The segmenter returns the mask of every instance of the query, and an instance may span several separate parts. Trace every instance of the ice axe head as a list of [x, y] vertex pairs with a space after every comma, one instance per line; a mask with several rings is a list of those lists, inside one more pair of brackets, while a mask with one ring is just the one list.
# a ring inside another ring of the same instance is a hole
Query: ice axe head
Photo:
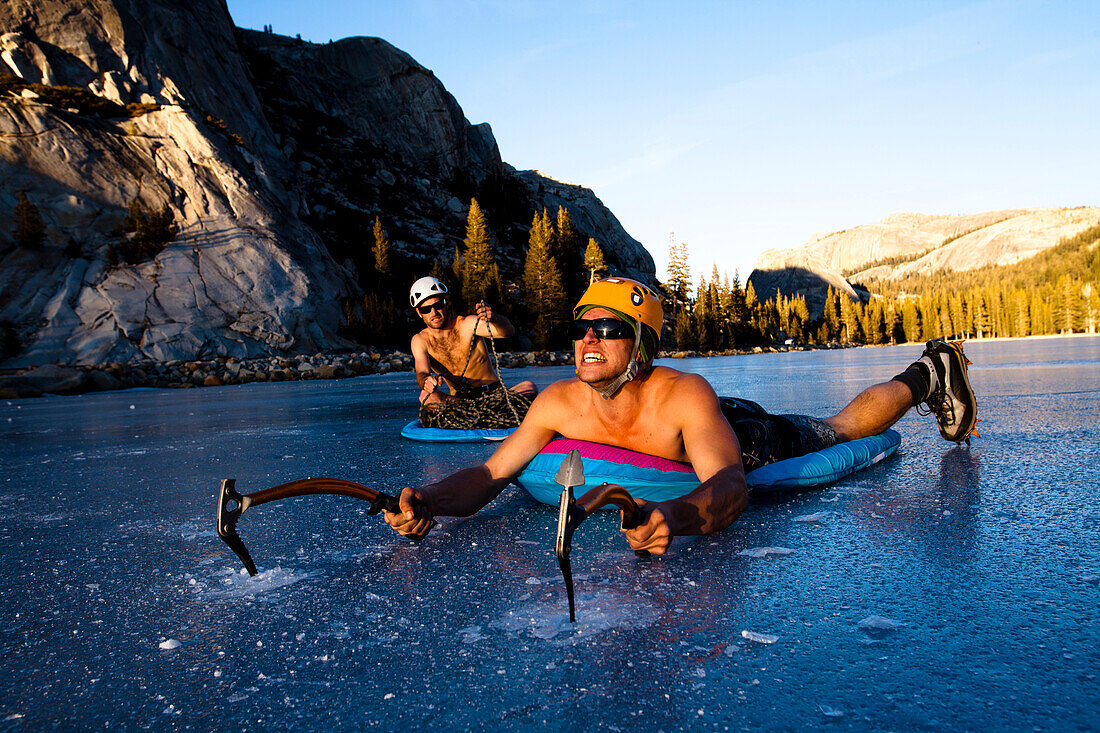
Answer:
[[256, 567], [247, 549], [237, 533], [236, 524], [241, 514], [249, 504], [248, 497], [242, 496], [235, 488], [235, 479], [223, 479], [220, 489], [216, 522], [216, 527], [218, 535], [240, 559], [251, 576], [255, 576], [257, 572]]

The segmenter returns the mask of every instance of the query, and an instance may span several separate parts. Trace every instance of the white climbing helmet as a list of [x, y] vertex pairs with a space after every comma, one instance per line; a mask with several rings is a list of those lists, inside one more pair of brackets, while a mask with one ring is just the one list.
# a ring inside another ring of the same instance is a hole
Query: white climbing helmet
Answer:
[[430, 298], [438, 296], [445, 296], [448, 292], [448, 288], [444, 283], [435, 277], [426, 276], [417, 280], [412, 286], [410, 290], [410, 303], [411, 307], [416, 308], [422, 303]]

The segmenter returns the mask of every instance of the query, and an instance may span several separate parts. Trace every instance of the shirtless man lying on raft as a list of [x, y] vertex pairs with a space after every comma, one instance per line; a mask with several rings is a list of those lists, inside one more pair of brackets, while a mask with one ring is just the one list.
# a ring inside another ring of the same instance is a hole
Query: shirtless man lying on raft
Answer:
[[[424, 322], [425, 328], [412, 337], [411, 346], [417, 384], [421, 387], [420, 400], [421, 404], [433, 404], [452, 399], [476, 399], [501, 386], [500, 379], [490, 363], [485, 338], [506, 338], [513, 335], [515, 329], [505, 316], [497, 314], [484, 302], [477, 305], [476, 315], [457, 316], [449, 306], [447, 285], [433, 277], [422, 277], [410, 288], [410, 303]], [[513, 391], [534, 397], [538, 390], [531, 381], [524, 381], [512, 387]], [[439, 391], [440, 386], [449, 387], [449, 393]]]
[[[691, 464], [701, 483], [688, 495], [662, 503], [637, 500], [644, 518], [639, 527], [625, 532], [631, 548], [663, 555], [673, 536], [715, 533], [730, 525], [748, 506], [745, 468], [819, 450], [832, 444], [878, 434], [898, 421], [909, 409], [924, 404], [936, 418], [943, 438], [957, 443], [975, 434], [976, 402], [967, 377], [967, 361], [959, 345], [939, 339], [929, 341], [921, 358], [892, 380], [866, 389], [835, 416], [820, 420], [802, 416], [770, 416], [747, 400], [721, 400], [702, 377], [651, 364], [657, 351], [663, 315], [659, 299], [643, 284], [624, 278], [611, 278], [592, 284], [576, 306], [571, 331], [575, 351], [576, 377], [551, 384], [537, 397], [518, 429], [480, 466], [467, 468], [422, 488], [405, 487], [399, 498], [401, 513], [386, 513], [385, 519], [398, 533], [415, 538], [426, 536], [434, 516], [470, 516], [491, 501], [547, 443], [558, 436], [607, 444]], [[751, 451], [740, 444], [730, 421], [761, 428], [748, 439], [756, 443]]]

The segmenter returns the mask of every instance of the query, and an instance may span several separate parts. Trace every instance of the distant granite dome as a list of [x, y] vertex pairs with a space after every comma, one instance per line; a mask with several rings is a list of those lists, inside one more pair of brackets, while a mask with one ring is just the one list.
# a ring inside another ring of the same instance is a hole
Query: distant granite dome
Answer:
[[[516, 211], [512, 216], [489, 211], [491, 225], [507, 236], [501, 254], [506, 275], [521, 268], [518, 225], [536, 209], [565, 201], [575, 222], [604, 246], [613, 269], [653, 283], [653, 260], [588, 189], [539, 183], [537, 174], [518, 174], [501, 160], [490, 127], [468, 124], [460, 107], [429, 70], [381, 39], [355, 38], [324, 45], [234, 28], [223, 0], [10, 0], [0, 5], [0, 70], [21, 83], [71, 87], [119, 105], [144, 104], [134, 115], [95, 116], [77, 106], [50, 103], [30, 90], [0, 98], [0, 176], [0, 211], [13, 212], [18, 190], [24, 189], [46, 223], [48, 239], [39, 251], [14, 246], [11, 227], [0, 228], [0, 320], [16, 331], [26, 348], [4, 366], [301, 353], [343, 347], [341, 299], [362, 296], [364, 285], [356, 258], [375, 215], [385, 219], [395, 252], [428, 270], [433, 260], [461, 243], [470, 196], [485, 192]], [[167, 204], [179, 225], [179, 234], [163, 251], [141, 264], [113, 266], [109, 254], [130, 202], [136, 198], [153, 210]]]
[[908, 275], [967, 270], [993, 264], [1002, 265], [1013, 264], [1055, 245], [1063, 238], [1075, 235], [1100, 221], [1100, 207], [1080, 207], [1057, 209], [1018, 209], [986, 212], [972, 215], [942, 216], [905, 213], [894, 214], [877, 223], [813, 237], [803, 246], [787, 250], [767, 250], [757, 257], [750, 280], [761, 297], [769, 297], [778, 288], [784, 295], [799, 294], [806, 296], [812, 314], [820, 317], [828, 287], [859, 297], [849, 284], [878, 279], [897, 279]]

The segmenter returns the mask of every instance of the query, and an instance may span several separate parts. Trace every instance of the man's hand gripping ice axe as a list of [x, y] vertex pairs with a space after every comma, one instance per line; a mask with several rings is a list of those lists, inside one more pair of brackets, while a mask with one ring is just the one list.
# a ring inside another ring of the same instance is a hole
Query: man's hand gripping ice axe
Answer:
[[224, 479], [220, 488], [217, 511], [216, 527], [218, 535], [240, 559], [251, 576], [257, 575], [256, 567], [236, 528], [237, 522], [243, 512], [250, 507], [287, 498], [315, 494], [337, 494], [371, 502], [367, 514], [376, 514], [383, 510], [391, 512], [401, 512], [396, 498], [354, 482], [335, 478], [308, 478], [282, 484], [245, 495], [240, 494], [235, 487], [235, 479]]
[[[621, 529], [626, 530], [637, 528], [643, 520], [643, 513], [630, 494], [622, 486], [604, 483], [590, 490], [578, 500], [574, 499], [573, 489], [584, 484], [583, 464], [579, 451], [573, 449], [567, 455], [555, 476], [555, 482], [564, 487], [560, 498], [555, 550], [555, 554], [565, 581], [571, 622], [575, 622], [575, 598], [570, 556], [572, 538], [576, 529], [591, 513], [608, 504], [613, 504], [622, 511]], [[647, 557], [649, 553], [643, 550], [635, 552], [639, 557]]]

